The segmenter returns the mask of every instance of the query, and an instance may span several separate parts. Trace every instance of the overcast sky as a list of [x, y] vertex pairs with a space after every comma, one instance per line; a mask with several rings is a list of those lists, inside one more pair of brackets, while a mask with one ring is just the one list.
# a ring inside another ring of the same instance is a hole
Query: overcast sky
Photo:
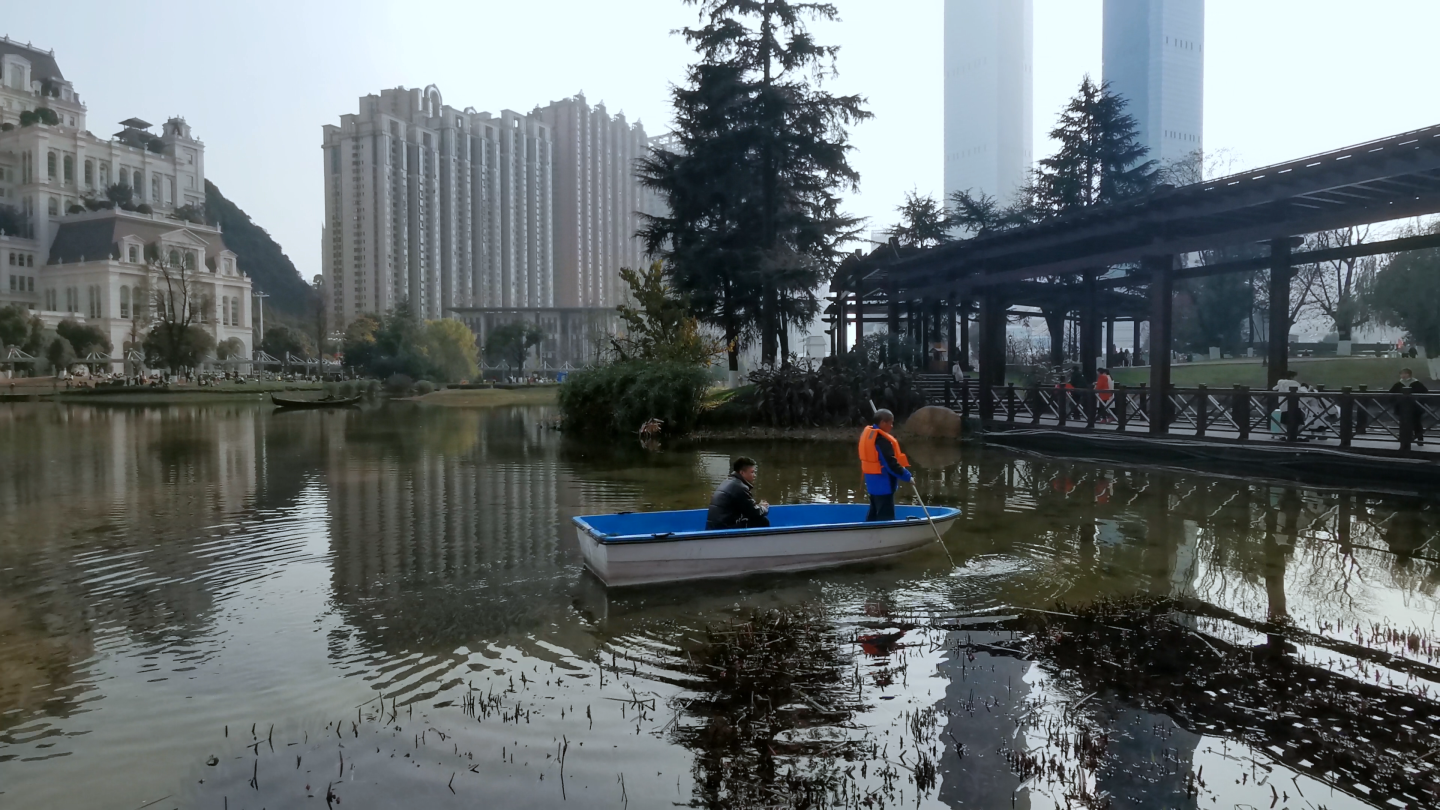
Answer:
[[[55, 51], [62, 69], [89, 106], [90, 131], [108, 137], [131, 115], [156, 123], [183, 114], [206, 145], [207, 176], [277, 239], [307, 280], [318, 272], [323, 204], [319, 127], [356, 110], [358, 96], [388, 87], [438, 85], [447, 104], [497, 112], [504, 107], [521, 111], [581, 91], [657, 134], [669, 128], [668, 85], [681, 80], [692, 54], [670, 30], [694, 22], [695, 11], [678, 0], [531, 0], [527, 2], [396, 0], [250, 0], [240, 3], [161, 4], [76, 0], [62, 4], [10, 3], [0, 19], [0, 33]], [[1276, 162], [1440, 122], [1434, 69], [1440, 2], [1425, 0], [1207, 0], [1204, 139], [1207, 151], [1229, 149], [1241, 169]], [[853, 132], [853, 162], [863, 181], [848, 207], [880, 228], [895, 221], [894, 208], [911, 187], [940, 196], [942, 181], [942, 0], [836, 0], [844, 21], [815, 28], [821, 40], [841, 46], [835, 91], [863, 93], [876, 117]], [[1035, 0], [1035, 156], [1052, 151], [1044, 135], [1085, 72], [1101, 75], [1101, 0]]]

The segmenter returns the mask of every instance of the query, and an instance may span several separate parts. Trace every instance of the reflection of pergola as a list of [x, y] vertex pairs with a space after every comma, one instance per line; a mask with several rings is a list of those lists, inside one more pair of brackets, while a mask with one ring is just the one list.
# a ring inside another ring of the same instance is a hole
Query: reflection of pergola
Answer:
[[260, 367], [281, 366], [282, 363], [262, 350], [256, 349], [253, 353], [252, 363]]
[[113, 358], [107, 354], [103, 354], [98, 351], [91, 351], [81, 362], [88, 367], [101, 366], [108, 366], [113, 363]]

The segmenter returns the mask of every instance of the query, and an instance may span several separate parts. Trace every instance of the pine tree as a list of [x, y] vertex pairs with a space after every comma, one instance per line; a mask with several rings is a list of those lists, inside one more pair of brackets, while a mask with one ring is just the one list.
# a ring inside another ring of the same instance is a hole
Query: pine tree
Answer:
[[819, 89], [821, 78], [834, 73], [835, 47], [817, 44], [807, 32], [806, 21], [837, 19], [834, 5], [783, 0], [686, 0], [700, 7], [702, 26], [682, 31], [701, 59], [689, 69], [687, 85], [672, 90], [680, 152], [655, 151], [639, 165], [641, 181], [667, 199], [669, 214], [648, 218], [642, 233], [651, 252], [663, 257], [676, 287], [703, 321], [721, 328], [730, 347], [730, 369], [737, 370], [737, 349], [758, 332], [762, 343], [762, 361], [769, 363], [787, 355], [786, 325], [812, 319], [820, 306], [815, 292], [839, 260], [838, 245], [858, 233], [859, 220], [840, 212], [837, 190], [856, 188], [860, 177], [849, 165], [846, 126], [870, 118], [860, 96], [836, 96]]
[[1110, 204], [1147, 191], [1153, 186], [1156, 176], [1156, 162], [1145, 158], [1148, 150], [1136, 140], [1137, 121], [1125, 111], [1127, 101], [1109, 90], [1108, 83], [1098, 86], [1086, 75], [1075, 97], [1067, 104], [1050, 136], [1061, 144], [1055, 155], [1041, 160], [1035, 179], [1036, 204], [1046, 213], [1065, 213], [1085, 206]]
[[905, 203], [895, 209], [901, 216], [901, 222], [892, 227], [892, 233], [902, 245], [917, 247], [931, 247], [950, 241], [950, 218], [945, 208], [930, 195], [919, 196], [918, 191], [907, 192]]

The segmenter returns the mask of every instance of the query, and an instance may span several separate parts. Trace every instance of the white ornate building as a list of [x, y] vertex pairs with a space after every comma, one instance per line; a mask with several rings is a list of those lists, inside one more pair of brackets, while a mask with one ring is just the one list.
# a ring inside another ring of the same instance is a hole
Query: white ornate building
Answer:
[[[204, 324], [218, 341], [239, 338], [248, 357], [253, 342], [250, 326], [250, 280], [240, 271], [218, 228], [186, 222], [168, 216], [179, 207], [204, 203], [204, 148], [181, 117], [167, 120], [158, 136], [150, 132], [151, 125], [134, 117], [121, 123], [122, 130], [109, 139], [88, 132], [85, 105], [61, 72], [52, 52], [0, 37], [0, 206], [5, 210], [0, 227], [0, 306], [17, 303], [27, 306], [50, 327], [67, 318], [101, 326], [110, 336], [115, 369], [121, 367], [122, 347], [150, 326], [141, 316], [152, 309], [137, 294], [158, 289], [156, 264], [167, 264], [184, 275]], [[108, 186], [129, 186], [138, 211], [86, 210], [85, 200], [104, 200]], [[53, 112], [54, 124], [31, 120], [41, 108]]]

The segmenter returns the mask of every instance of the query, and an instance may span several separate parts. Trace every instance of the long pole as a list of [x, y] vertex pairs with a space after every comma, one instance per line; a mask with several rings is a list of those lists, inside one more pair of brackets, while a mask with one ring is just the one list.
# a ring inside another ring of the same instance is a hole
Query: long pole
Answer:
[[955, 567], [955, 563], [943, 541], [936, 525], [921, 497], [919, 489], [912, 476], [911, 484], [918, 502], [935, 536], [937, 542], [945, 552], [948, 559], [952, 567]]

